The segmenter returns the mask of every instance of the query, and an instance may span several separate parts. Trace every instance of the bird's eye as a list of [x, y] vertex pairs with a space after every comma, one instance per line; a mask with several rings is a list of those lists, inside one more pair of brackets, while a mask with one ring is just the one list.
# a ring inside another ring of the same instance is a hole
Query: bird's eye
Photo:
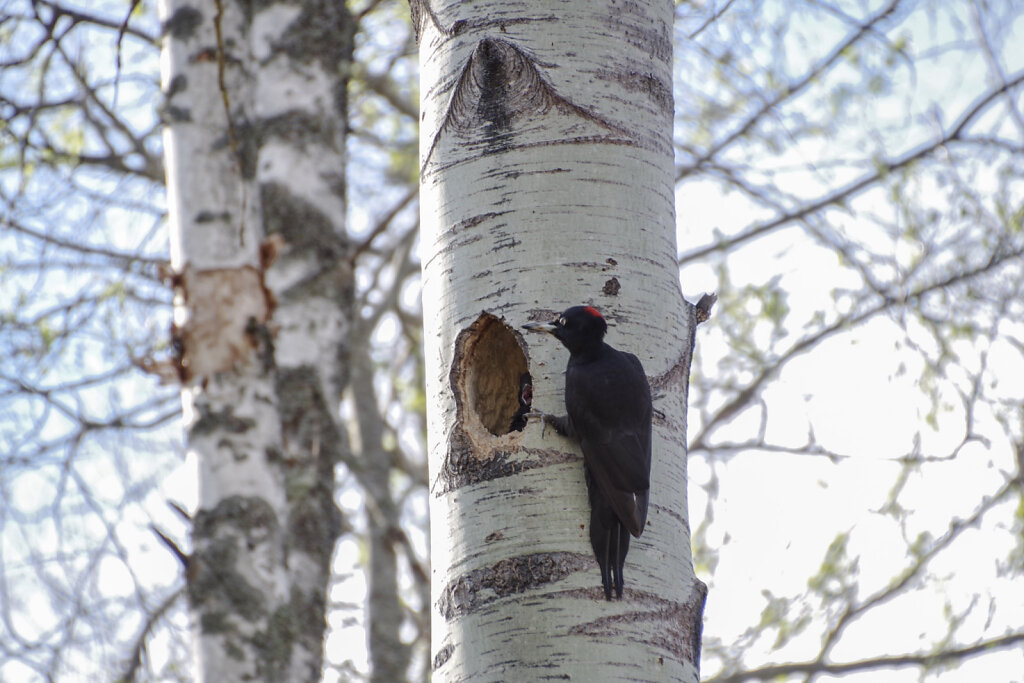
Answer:
[[564, 327], [565, 326], [567, 321], [565, 317], [560, 317], [557, 321], [559, 325]]

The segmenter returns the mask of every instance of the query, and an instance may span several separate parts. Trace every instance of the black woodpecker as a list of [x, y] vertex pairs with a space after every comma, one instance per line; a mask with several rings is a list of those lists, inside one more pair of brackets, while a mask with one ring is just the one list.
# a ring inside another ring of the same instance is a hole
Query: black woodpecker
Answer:
[[579, 441], [584, 458], [584, 470], [591, 508], [590, 535], [592, 546], [601, 571], [605, 597], [611, 599], [612, 586], [620, 599], [623, 592], [623, 568], [631, 536], [639, 537], [644, 530], [648, 511], [652, 432], [652, 398], [646, 375], [640, 361], [635, 355], [617, 350], [602, 341], [608, 326], [601, 313], [591, 306], [573, 306], [552, 321], [525, 324], [524, 329], [547, 332], [557, 338], [570, 351], [565, 380], [565, 402], [567, 415], [558, 417], [535, 411], [531, 415], [540, 417], [563, 435]]

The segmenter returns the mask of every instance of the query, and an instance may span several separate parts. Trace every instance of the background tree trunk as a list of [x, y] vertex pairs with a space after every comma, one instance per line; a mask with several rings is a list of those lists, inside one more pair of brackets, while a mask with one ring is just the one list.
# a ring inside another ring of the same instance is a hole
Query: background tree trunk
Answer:
[[390, 494], [391, 476], [391, 458], [384, 446], [385, 424], [377, 405], [376, 391], [373, 385], [374, 365], [369, 353], [369, 335], [359, 335], [367, 342], [361, 345], [352, 365], [351, 382], [359, 451], [365, 464], [359, 477], [366, 491], [368, 563], [367, 580], [368, 588], [367, 615], [370, 680], [374, 683], [385, 683], [407, 680], [411, 654], [409, 646], [402, 642], [400, 631], [405, 616], [400, 594], [396, 547], [397, 539], [402, 538], [398, 507]]
[[[523, 3], [511, 14], [506, 3], [413, 2], [413, 20], [419, 31], [421, 75], [421, 206], [432, 534], [433, 667], [439, 681], [534, 680], [544, 676], [620, 680], [625, 670], [638, 679], [697, 681], [704, 588], [693, 575], [686, 503], [686, 395], [694, 326], [693, 310], [681, 298], [676, 267], [672, 132], [672, 2], [628, 3], [586, 1], [561, 3], [555, 17], [548, 2]], [[641, 357], [663, 418], [655, 418], [650, 523], [626, 560], [626, 595], [621, 602], [605, 602], [587, 534], [588, 506], [577, 446], [532, 422], [523, 432], [508, 432], [522, 371], [533, 373], [535, 408], [562, 413], [562, 375], [568, 354], [555, 340], [524, 340], [517, 326], [580, 303], [597, 305], [610, 321], [609, 343]]]
[[249, 3], [225, 0], [204, 6], [166, 1], [165, 90], [168, 96], [166, 145], [172, 236], [172, 263], [183, 307], [178, 329], [189, 449], [198, 457], [200, 498], [193, 529], [194, 550], [186, 573], [200, 660], [197, 669], [205, 680], [309, 681], [321, 678], [328, 580], [333, 547], [343, 525], [334, 503], [334, 468], [345, 448], [336, 408], [347, 379], [346, 339], [350, 329], [353, 281], [345, 230], [344, 178], [347, 64], [352, 50], [351, 27], [344, 7], [261, 3], [256, 11]]

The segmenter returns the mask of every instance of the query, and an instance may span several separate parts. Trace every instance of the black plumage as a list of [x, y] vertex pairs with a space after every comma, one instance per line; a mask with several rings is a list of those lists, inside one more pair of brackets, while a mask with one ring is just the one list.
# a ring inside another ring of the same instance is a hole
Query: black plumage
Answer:
[[535, 412], [562, 434], [579, 441], [584, 458], [585, 475], [591, 508], [590, 532], [591, 544], [600, 567], [605, 595], [610, 600], [613, 587], [617, 597], [622, 597], [624, 564], [631, 536], [639, 537], [645, 528], [649, 499], [651, 456], [652, 408], [650, 388], [641, 363], [635, 355], [615, 349], [603, 341], [608, 324], [594, 307], [576, 306], [568, 309], [555, 320], [526, 324], [524, 328], [547, 332], [558, 338], [570, 352], [565, 381], [566, 416], [558, 417]]

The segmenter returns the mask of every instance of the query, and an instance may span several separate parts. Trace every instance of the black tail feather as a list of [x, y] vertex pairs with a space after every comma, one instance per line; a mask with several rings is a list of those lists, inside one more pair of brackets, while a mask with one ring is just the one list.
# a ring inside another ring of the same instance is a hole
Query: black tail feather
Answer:
[[606, 599], [611, 600], [613, 587], [617, 598], [622, 598], [624, 583], [623, 569], [630, 542], [630, 532], [621, 522], [590, 476], [589, 469], [585, 469], [591, 506], [590, 533], [591, 544], [601, 572], [602, 584]]
[[630, 539], [630, 533], [625, 526], [616, 520], [615, 528], [612, 532], [617, 535], [616, 551], [615, 556], [615, 585], [616, 593], [618, 598], [622, 598], [624, 582], [623, 573], [625, 559], [629, 549]]

